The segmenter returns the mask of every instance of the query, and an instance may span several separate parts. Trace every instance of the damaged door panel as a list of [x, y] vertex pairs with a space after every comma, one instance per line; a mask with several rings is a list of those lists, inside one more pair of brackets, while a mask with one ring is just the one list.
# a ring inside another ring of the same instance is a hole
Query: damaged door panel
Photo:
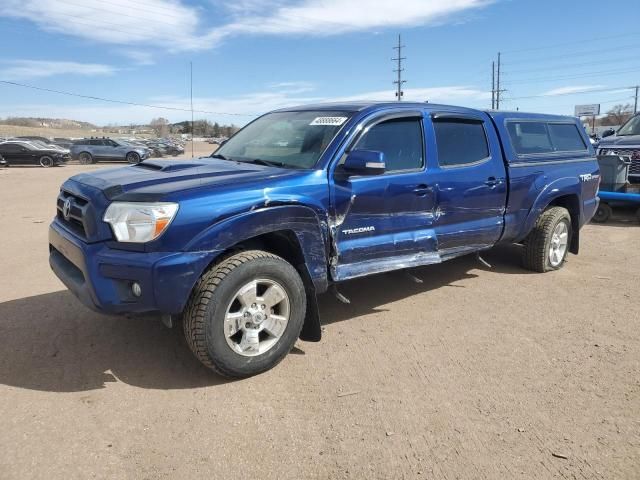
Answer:
[[388, 115], [372, 120], [363, 130], [360, 136], [353, 141], [351, 148], [382, 152], [386, 170], [384, 174], [372, 176], [346, 174], [337, 169], [332, 187], [336, 213], [331, 224], [333, 252], [330, 265], [332, 278], [337, 281], [400, 268], [439, 262], [437, 239], [433, 226], [436, 215], [436, 201], [433, 190], [427, 180], [423, 131], [423, 115], [417, 111], [403, 114]]

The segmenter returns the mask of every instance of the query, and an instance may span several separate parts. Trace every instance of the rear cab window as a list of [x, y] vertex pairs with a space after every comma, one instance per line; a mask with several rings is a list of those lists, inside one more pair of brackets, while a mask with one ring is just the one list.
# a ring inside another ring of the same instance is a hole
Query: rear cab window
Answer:
[[533, 121], [524, 120], [522, 121], [507, 121], [507, 130], [515, 153], [520, 156], [524, 155], [547, 154], [566, 152], [583, 152], [587, 150], [587, 146], [575, 123], [565, 122]]

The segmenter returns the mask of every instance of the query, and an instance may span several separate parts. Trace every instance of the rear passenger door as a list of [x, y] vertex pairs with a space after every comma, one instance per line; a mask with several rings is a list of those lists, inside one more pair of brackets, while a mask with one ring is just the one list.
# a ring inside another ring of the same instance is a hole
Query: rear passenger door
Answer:
[[489, 118], [480, 112], [471, 114], [451, 112], [433, 113], [428, 122], [429, 144], [434, 148], [428, 148], [429, 186], [433, 188], [437, 207], [435, 217], [435, 230], [437, 235], [438, 251], [442, 257], [453, 256], [493, 245], [498, 241], [502, 233], [507, 190], [506, 175], [499, 140]]
[[108, 147], [105, 147], [104, 140], [100, 139], [90, 139], [89, 143], [91, 147], [92, 155], [97, 158], [104, 159], [109, 157], [108, 151]]

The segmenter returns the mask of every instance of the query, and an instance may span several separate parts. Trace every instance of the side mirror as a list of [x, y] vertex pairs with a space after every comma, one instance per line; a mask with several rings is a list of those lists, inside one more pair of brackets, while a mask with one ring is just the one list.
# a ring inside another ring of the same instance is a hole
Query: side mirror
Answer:
[[383, 174], [386, 170], [386, 165], [383, 152], [368, 150], [354, 150], [349, 152], [342, 166], [343, 171], [349, 174], [356, 175], [376, 175]]
[[608, 137], [613, 135], [615, 134], [615, 130], [613, 129], [608, 129], [602, 132], [602, 138]]

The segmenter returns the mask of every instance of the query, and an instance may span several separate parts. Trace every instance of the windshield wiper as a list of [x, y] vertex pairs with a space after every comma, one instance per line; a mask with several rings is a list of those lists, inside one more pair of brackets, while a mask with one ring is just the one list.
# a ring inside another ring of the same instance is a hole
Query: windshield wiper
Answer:
[[285, 165], [284, 163], [275, 161], [271, 161], [258, 158], [253, 158], [255, 159], [250, 159], [243, 162], [257, 164], [266, 166], [279, 167], [284, 167]]

